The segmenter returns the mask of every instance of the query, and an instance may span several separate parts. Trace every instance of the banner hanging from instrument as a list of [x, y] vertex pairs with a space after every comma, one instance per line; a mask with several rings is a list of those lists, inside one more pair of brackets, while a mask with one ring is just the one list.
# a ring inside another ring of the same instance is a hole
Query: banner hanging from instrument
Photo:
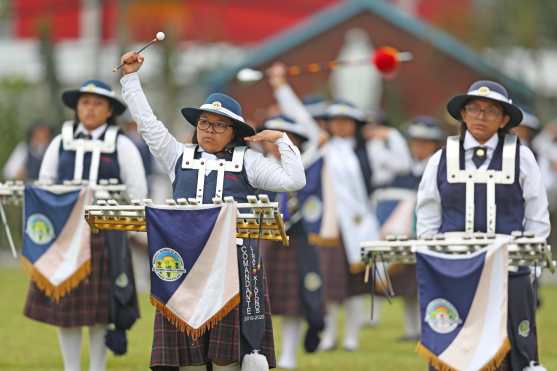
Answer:
[[238, 268], [236, 249], [236, 230], [237, 208], [233, 203], [232, 204], [204, 206], [192, 210], [164, 207], [146, 207], [146, 218], [151, 269], [151, 301], [176, 327], [194, 338], [198, 337], [211, 328], [240, 302]]
[[90, 229], [83, 215], [85, 206], [89, 204], [92, 198], [92, 191], [87, 188], [67, 191], [53, 192], [37, 187], [27, 186], [24, 193], [24, 231], [22, 265], [31, 278], [46, 295], [57, 301], [88, 276], [91, 270]]
[[441, 370], [490, 370], [499, 365], [511, 348], [507, 335], [507, 311], [508, 255], [506, 244], [510, 241], [510, 237], [501, 236], [484, 250], [468, 255], [451, 255], [432, 252], [423, 247], [416, 250], [416, 264], [419, 292], [421, 320], [421, 340], [418, 346], [418, 352], [435, 368]]

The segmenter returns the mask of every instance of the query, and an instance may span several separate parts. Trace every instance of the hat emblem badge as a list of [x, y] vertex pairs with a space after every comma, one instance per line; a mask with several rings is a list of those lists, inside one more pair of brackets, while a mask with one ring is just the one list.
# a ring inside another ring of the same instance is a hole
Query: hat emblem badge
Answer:
[[478, 89], [478, 95], [485, 96], [489, 94], [491, 92], [489, 88], [485, 86], [483, 86]]
[[96, 86], [93, 84], [91, 83], [85, 86], [85, 90], [89, 92], [94, 91], [96, 90]]
[[211, 103], [212, 107], [216, 109], [221, 109], [222, 107], [222, 103], [218, 101], [215, 101]]

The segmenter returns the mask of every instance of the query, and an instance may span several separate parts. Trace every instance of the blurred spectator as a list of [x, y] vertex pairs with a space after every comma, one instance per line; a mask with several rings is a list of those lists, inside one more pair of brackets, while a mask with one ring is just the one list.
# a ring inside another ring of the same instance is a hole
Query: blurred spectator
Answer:
[[534, 137], [539, 133], [541, 126], [538, 118], [534, 115], [526, 110], [522, 110], [523, 114], [523, 118], [522, 123], [510, 130], [514, 133], [519, 137], [522, 144], [532, 147], [531, 143]]
[[41, 121], [34, 124], [28, 129], [26, 141], [18, 144], [12, 152], [3, 169], [3, 175], [5, 179], [33, 180], [38, 178], [40, 166], [46, 149], [52, 138], [52, 130], [50, 126], [44, 122]]

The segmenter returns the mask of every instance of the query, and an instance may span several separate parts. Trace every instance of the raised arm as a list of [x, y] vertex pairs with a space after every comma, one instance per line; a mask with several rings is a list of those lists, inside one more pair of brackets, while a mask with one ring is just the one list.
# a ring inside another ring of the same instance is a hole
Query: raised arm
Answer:
[[244, 162], [249, 183], [254, 187], [258, 189], [276, 192], [285, 192], [296, 191], [304, 187], [306, 182], [304, 168], [299, 150], [290, 140], [286, 134], [277, 131], [269, 130], [265, 130], [251, 137], [245, 138], [248, 142], [258, 142], [265, 141], [272, 142], [277, 145], [280, 153], [280, 162], [266, 157], [260, 153], [252, 150], [247, 150]]
[[306, 128], [309, 136], [310, 145], [317, 145], [321, 136], [322, 131], [315, 120], [314, 120], [306, 109], [301, 101], [289, 85], [286, 79], [286, 71], [285, 66], [281, 63], [275, 63], [267, 72], [269, 82], [274, 91], [275, 98], [279, 105], [280, 109], [285, 115], [290, 117], [299, 123], [303, 124]]
[[183, 150], [183, 145], [171, 134], [163, 123], [155, 116], [145, 95], [142, 89], [141, 83], [137, 72], [143, 62], [143, 58], [140, 54], [132, 53], [126, 53], [122, 58], [124, 75], [121, 79], [122, 91], [123, 98], [127, 105], [133, 118], [137, 122], [140, 133], [147, 144], [151, 152], [160, 164], [164, 170], [172, 179], [176, 162]]

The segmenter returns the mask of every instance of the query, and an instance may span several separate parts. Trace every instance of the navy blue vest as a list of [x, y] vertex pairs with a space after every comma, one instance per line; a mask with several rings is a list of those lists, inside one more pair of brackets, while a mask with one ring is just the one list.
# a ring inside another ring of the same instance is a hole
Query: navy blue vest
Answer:
[[[117, 149], [112, 153], [101, 153], [99, 165], [98, 180], [115, 178], [119, 180], [119, 183], [122, 183], [120, 176], [120, 168], [117, 157]], [[65, 180], [72, 180], [74, 176], [75, 158], [76, 152], [63, 149], [63, 139], [60, 143], [59, 152], [58, 168], [57, 172], [58, 176], [57, 182], [61, 183]], [[87, 151], [84, 155], [82, 179], [88, 180], [90, 168], [92, 153]], [[99, 138], [99, 140], [104, 140], [106, 129]], [[116, 142], [121, 133], [120, 130], [116, 137]]]
[[[244, 166], [241, 172], [225, 172], [224, 176], [223, 191], [223, 197], [232, 196], [238, 202], [247, 202], [247, 195], [254, 195], [260, 193], [249, 184], [246, 171]], [[184, 198], [195, 198], [196, 194], [198, 169], [182, 169], [182, 163], [183, 153], [178, 159], [175, 168], [175, 178], [173, 184], [173, 199]], [[217, 171], [213, 170], [205, 178], [204, 185], [203, 204], [213, 203], [212, 199], [215, 195], [217, 180]], [[228, 161], [232, 160], [232, 154], [230, 153], [222, 157]], [[199, 159], [202, 153], [196, 149], [194, 158]]]
[[[515, 162], [515, 178], [513, 184], [495, 184], [496, 222], [495, 232], [501, 234], [509, 234], [513, 231], [523, 231], [524, 203], [522, 188], [519, 183], [520, 161], [520, 144], [517, 142]], [[465, 232], [465, 183], [448, 183], [447, 176], [446, 148], [443, 148], [441, 156], [437, 176], [437, 184], [441, 199], [442, 221], [439, 232]], [[474, 232], [487, 232], [487, 197], [486, 184], [476, 184], [474, 199]], [[504, 137], [500, 137], [488, 169], [497, 170], [502, 170], [502, 157]], [[462, 140], [460, 146], [460, 169], [464, 171], [464, 150]]]

